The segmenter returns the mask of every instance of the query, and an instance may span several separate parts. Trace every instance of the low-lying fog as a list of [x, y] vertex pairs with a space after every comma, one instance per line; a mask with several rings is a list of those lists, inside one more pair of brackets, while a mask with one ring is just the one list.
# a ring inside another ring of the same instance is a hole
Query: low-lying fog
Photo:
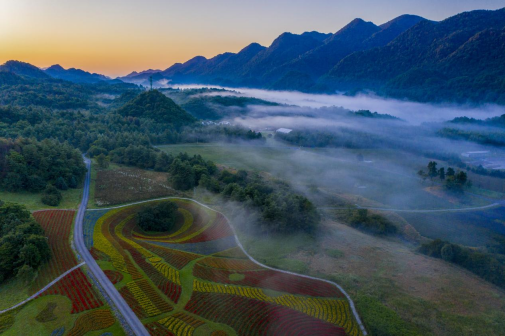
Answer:
[[465, 116], [480, 119], [484, 119], [505, 114], [505, 107], [494, 105], [483, 105], [478, 107], [453, 105], [449, 104], [441, 105], [436, 105], [378, 97], [374, 95], [366, 95], [348, 96], [341, 94], [327, 95], [329, 94], [315, 94], [287, 91], [271, 91], [267, 90], [242, 88], [238, 89], [209, 85], [174, 85], [173, 88], [214, 88], [225, 89], [234, 92], [219, 92], [207, 93], [207, 95], [240, 95], [248, 97], [253, 97], [281, 104], [292, 105], [303, 107], [307, 107], [315, 109], [323, 107], [342, 107], [353, 111], [360, 110], [369, 110], [373, 112], [395, 116], [415, 125], [425, 122], [440, 122], [450, 120], [456, 117]]
[[[450, 158], [454, 169], [457, 158], [473, 167], [483, 164], [490, 169], [498, 169], [505, 155], [503, 148], [443, 136], [439, 131], [445, 128], [458, 128], [462, 130], [502, 134], [504, 130], [480, 125], [449, 124], [444, 122], [462, 116], [484, 119], [505, 114], [505, 107], [492, 105], [477, 107], [449, 105], [434, 105], [362, 95], [351, 97], [338, 94], [330, 95], [248, 89], [235, 89], [202, 85], [182, 85], [173, 87], [184, 89], [209, 87], [224, 89], [228, 91], [197, 93], [197, 95], [233, 95], [257, 98], [282, 104], [278, 106], [255, 104], [244, 107], [216, 105], [232, 124], [239, 125], [258, 131], [274, 130], [283, 127], [299, 131], [310, 141], [301, 144], [271, 139], [264, 145], [245, 143], [213, 143], [200, 147], [185, 146], [185, 150], [212, 159], [216, 158], [223, 164], [239, 169], [265, 171], [288, 182], [297, 190], [312, 199], [319, 197], [313, 190], [344, 196], [351, 203], [400, 210], [420, 210], [447, 209], [486, 206], [497, 201], [478, 195], [468, 195], [459, 202], [444, 196], [435, 187], [442, 183], [435, 180], [422, 182], [416, 173], [432, 159]], [[495, 232], [501, 232], [494, 222], [495, 217], [486, 215], [491, 211], [474, 212], [480, 219], [474, 222], [469, 229], [467, 224], [460, 224], [458, 218], [443, 217], [453, 224], [449, 226], [439, 223], [425, 226], [434, 221], [417, 214], [416, 220], [411, 223], [425, 236], [444, 239], [473, 246], [485, 245]], [[499, 178], [495, 180], [469, 173], [475, 187], [503, 193], [505, 186]], [[350, 111], [367, 110], [396, 117], [402, 120], [382, 116], [366, 117], [353, 115]], [[441, 161], [439, 167], [448, 167], [449, 163]], [[476, 157], [468, 152], [487, 153]], [[325, 139], [338, 139], [333, 145]], [[329, 148], [320, 147], [327, 143]]]

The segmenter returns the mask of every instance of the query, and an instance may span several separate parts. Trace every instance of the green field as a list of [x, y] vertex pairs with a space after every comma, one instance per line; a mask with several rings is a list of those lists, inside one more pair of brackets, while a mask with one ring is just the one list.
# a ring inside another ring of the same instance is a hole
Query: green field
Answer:
[[32, 211], [44, 209], [77, 209], [80, 203], [83, 191], [82, 187], [77, 189], [69, 189], [65, 191], [61, 191], [63, 197], [61, 202], [58, 206], [54, 207], [49, 206], [41, 202], [41, 193], [19, 192], [13, 193], [4, 191], [0, 191], [0, 200], [8, 202], [12, 202], [21, 204], [25, 205], [28, 209]]
[[[493, 203], [494, 200], [482, 198], [471, 193], [499, 199], [502, 194], [498, 192], [475, 187], [463, 196], [450, 196], [437, 184], [438, 180], [421, 182], [415, 173], [424, 166], [429, 159], [406, 153], [400, 153], [390, 150], [305, 149], [298, 149], [284, 146], [269, 138], [274, 147], [245, 146], [214, 143], [210, 144], [192, 144], [160, 146], [159, 148], [174, 155], [183, 152], [193, 155], [200, 155], [219, 164], [233, 168], [267, 172], [274, 176], [292, 183], [294, 187], [307, 194], [317, 203], [318, 199], [312, 192], [315, 188], [321, 188], [327, 193], [340, 196], [348, 203], [363, 206], [397, 209], [428, 210], [454, 209], [483, 206]], [[428, 237], [446, 239], [472, 246], [483, 246], [490, 241], [498, 225], [493, 217], [487, 216], [491, 209], [472, 213], [472, 222], [465, 219], [465, 213], [423, 214], [401, 215], [422, 234]], [[357, 161], [358, 153], [364, 156], [364, 162]]]
[[[233, 168], [268, 172], [276, 177], [304, 187], [311, 186], [321, 187], [336, 193], [344, 193], [358, 195], [376, 202], [378, 206], [400, 209], [447, 209], [486, 205], [490, 202], [469, 195], [455, 202], [423, 190], [425, 188], [436, 185], [436, 182], [427, 181], [423, 183], [417, 179], [416, 173], [420, 168], [420, 164], [427, 160], [416, 157], [394, 154], [390, 151], [383, 150], [366, 154], [364, 163], [356, 159], [357, 151], [300, 149], [279, 145], [275, 147], [260, 147], [217, 144], [187, 144], [181, 145], [160, 146], [159, 148], [174, 155], [180, 152], [186, 152], [191, 155], [200, 155], [219, 164]], [[367, 161], [367, 157], [374, 158]]]

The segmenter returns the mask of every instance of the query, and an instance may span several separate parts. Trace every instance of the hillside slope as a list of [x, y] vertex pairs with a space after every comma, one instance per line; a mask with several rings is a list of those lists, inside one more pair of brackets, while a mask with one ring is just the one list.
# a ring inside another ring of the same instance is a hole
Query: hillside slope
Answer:
[[159, 123], [167, 123], [179, 127], [190, 124], [196, 121], [196, 119], [167, 97], [157, 90], [153, 90], [144, 92], [116, 111], [123, 116], [151, 119]]

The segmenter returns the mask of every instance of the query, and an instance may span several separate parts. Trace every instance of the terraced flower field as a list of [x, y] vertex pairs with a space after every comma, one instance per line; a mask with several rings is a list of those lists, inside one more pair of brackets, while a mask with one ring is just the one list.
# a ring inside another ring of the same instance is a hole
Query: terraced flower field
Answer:
[[[223, 215], [189, 200], [172, 199], [148, 202], [106, 210], [88, 210], [85, 217], [85, 231], [94, 234], [85, 241], [98, 263], [152, 335], [343, 335], [363, 335], [344, 295], [334, 284], [265, 268], [250, 259], [237, 245], [232, 229]], [[179, 210], [178, 222], [172, 232], [152, 233], [142, 231], [136, 224], [136, 213], [149, 204], [169, 201], [177, 203]]]
[[30, 288], [30, 295], [35, 293], [56, 278], [73, 267], [77, 265], [77, 260], [74, 253], [71, 248], [70, 243], [70, 239], [73, 221], [76, 212], [73, 210], [44, 210], [32, 213], [34, 217], [44, 230], [51, 250], [52, 257], [49, 262], [42, 266], [38, 272], [38, 276]]
[[[30, 294], [36, 294], [42, 290], [34, 299], [15, 309], [0, 315], [0, 335], [49, 335], [53, 336], [74, 335], [84, 335], [95, 330], [100, 335], [111, 331], [115, 335], [124, 335], [124, 331], [109, 308], [102, 296], [89, 279], [82, 267], [74, 269], [49, 287], [43, 290], [49, 283], [61, 276], [78, 264], [77, 259], [70, 245], [70, 241], [75, 210], [45, 210], [36, 212], [32, 215], [41, 225], [48, 239], [52, 254], [50, 261], [42, 266], [37, 277], [29, 288]], [[121, 273], [111, 271], [110, 276], [112, 280], [119, 281], [123, 278]]]

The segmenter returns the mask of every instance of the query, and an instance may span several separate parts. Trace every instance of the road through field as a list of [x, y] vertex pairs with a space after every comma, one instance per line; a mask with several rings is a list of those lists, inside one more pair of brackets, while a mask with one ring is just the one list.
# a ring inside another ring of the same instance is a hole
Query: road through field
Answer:
[[129, 326], [134, 334], [138, 336], [149, 335], [149, 334], [142, 323], [137, 317], [117, 290], [100, 268], [86, 247], [84, 242], [83, 223], [88, 201], [91, 176], [91, 163], [90, 159], [84, 158], [87, 170], [85, 180], [82, 200], [76, 217], [74, 229], [74, 237], [75, 247], [80, 256], [86, 263], [90, 271], [99, 284], [115, 306], [118, 311], [123, 315], [125, 321]]

